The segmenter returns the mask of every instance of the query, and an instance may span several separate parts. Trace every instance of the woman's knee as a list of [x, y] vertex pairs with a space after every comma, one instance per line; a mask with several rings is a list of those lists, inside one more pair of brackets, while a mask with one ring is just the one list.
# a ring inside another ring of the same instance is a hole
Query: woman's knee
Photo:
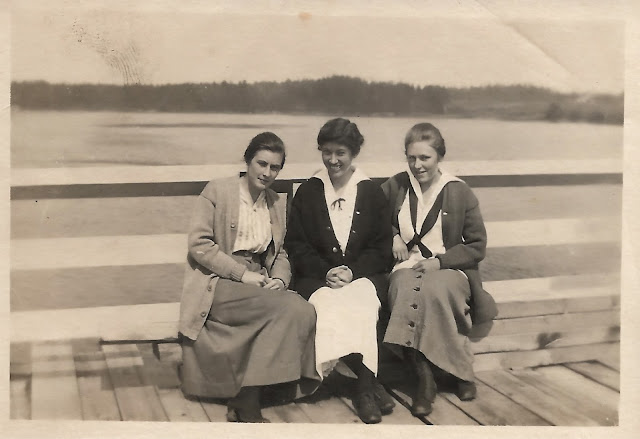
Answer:
[[290, 295], [287, 299], [284, 309], [284, 313], [297, 320], [299, 320], [307, 324], [314, 325], [316, 320], [316, 312], [314, 306], [297, 294], [290, 293]]
[[449, 304], [452, 300], [456, 300], [461, 296], [468, 296], [469, 287], [468, 282], [461, 273], [451, 270], [438, 271], [436, 275], [425, 277], [421, 283], [419, 292], [422, 299], [428, 303], [439, 304]]

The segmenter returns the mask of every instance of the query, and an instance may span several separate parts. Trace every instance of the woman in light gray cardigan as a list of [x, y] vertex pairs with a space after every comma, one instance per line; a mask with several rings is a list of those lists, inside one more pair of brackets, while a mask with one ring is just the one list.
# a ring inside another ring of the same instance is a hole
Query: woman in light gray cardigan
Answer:
[[179, 330], [183, 336], [183, 360], [181, 375], [183, 393], [199, 397], [229, 398], [227, 420], [241, 422], [268, 422], [261, 414], [259, 399], [261, 387], [272, 384], [291, 383], [292, 396], [301, 396], [312, 393], [319, 386], [320, 378], [316, 372], [314, 355], [315, 313], [313, 306], [296, 294], [287, 290], [291, 275], [290, 263], [283, 247], [286, 200], [269, 188], [285, 163], [285, 151], [281, 138], [267, 131], [255, 137], [245, 152], [246, 175], [210, 181], [197, 199], [188, 240], [188, 261], [182, 294]]

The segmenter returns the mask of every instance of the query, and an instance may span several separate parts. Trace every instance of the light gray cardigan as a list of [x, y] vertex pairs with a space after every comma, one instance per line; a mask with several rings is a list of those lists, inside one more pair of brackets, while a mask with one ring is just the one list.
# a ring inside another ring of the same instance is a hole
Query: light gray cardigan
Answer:
[[[212, 304], [218, 278], [224, 278], [239, 281], [246, 270], [245, 266], [231, 258], [236, 238], [239, 212], [239, 176], [209, 181], [197, 199], [188, 237], [188, 247], [187, 264], [183, 287], [180, 310], [179, 331], [186, 337], [195, 340], [203, 327]], [[273, 190], [267, 189], [265, 194], [270, 216], [273, 239], [262, 258], [263, 264], [271, 278], [281, 278], [287, 288], [291, 278], [291, 270], [286, 252], [282, 247], [285, 233], [286, 221], [286, 198], [280, 196]]]

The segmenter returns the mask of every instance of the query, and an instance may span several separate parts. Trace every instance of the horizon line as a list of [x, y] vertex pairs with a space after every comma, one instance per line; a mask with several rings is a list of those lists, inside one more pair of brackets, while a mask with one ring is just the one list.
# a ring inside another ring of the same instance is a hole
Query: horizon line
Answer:
[[405, 85], [422, 89], [430, 87], [440, 88], [448, 90], [465, 90], [499, 88], [527, 88], [550, 92], [562, 95], [622, 96], [624, 96], [624, 89], [618, 92], [608, 91], [562, 91], [558, 89], [546, 86], [537, 85], [530, 83], [507, 84], [493, 83], [486, 83], [481, 85], [465, 86], [448, 86], [435, 84], [419, 85], [401, 81], [391, 81], [369, 80], [356, 76], [342, 75], [336, 74], [317, 78], [307, 78], [295, 79], [248, 81], [244, 80], [232, 81], [188, 82], [190, 81], [178, 82], [171, 82], [155, 84], [151, 83], [133, 83], [127, 84], [111, 82], [52, 82], [45, 79], [10, 79], [11, 86], [15, 83], [45, 83], [51, 85], [76, 86], [97, 86], [134, 87], [138, 86], [147, 87], [158, 87], [188, 85], [198, 85], [221, 84], [225, 83], [231, 85], [253, 85], [269, 83], [282, 84], [289, 82], [302, 82], [306, 81], [315, 82], [335, 78], [341, 78], [361, 81], [366, 84], [371, 85], [379, 84], [392, 85]]

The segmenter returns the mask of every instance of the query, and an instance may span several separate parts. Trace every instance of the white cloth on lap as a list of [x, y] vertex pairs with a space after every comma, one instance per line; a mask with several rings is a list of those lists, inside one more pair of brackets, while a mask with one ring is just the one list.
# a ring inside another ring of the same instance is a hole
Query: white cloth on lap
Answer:
[[337, 289], [323, 287], [314, 292], [308, 300], [315, 308], [317, 317], [316, 324], [316, 363], [318, 374], [325, 377], [335, 368], [340, 358], [352, 353], [359, 353], [363, 355], [363, 364], [377, 375], [378, 363], [378, 347], [376, 329], [380, 304], [375, 287], [368, 278], [360, 278], [341, 288]]

